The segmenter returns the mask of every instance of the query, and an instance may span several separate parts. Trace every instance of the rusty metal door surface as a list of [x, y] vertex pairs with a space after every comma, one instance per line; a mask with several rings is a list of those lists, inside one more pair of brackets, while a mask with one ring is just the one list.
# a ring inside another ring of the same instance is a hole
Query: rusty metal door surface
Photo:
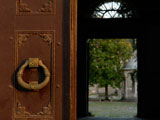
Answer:
[[63, 13], [62, 4], [62, 0], [0, 0], [0, 68], [0, 119], [3, 120], [62, 120], [62, 55], [62, 19]]

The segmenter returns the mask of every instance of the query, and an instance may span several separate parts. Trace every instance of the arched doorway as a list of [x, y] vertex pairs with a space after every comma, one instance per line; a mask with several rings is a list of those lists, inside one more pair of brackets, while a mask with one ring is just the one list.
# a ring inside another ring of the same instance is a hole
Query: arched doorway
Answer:
[[[78, 64], [81, 64], [81, 66], [78, 65], [77, 84], [78, 95], [77, 102], [78, 117], [83, 117], [88, 115], [88, 74], [89, 69], [88, 66], [88, 46], [87, 41], [88, 39], [99, 38], [103, 39], [108, 38], [138, 38], [138, 33], [137, 28], [138, 30], [138, 24], [135, 18], [135, 10], [131, 11], [131, 9], [127, 9], [124, 7], [129, 7], [124, 4], [125, 5], [121, 8], [120, 6], [121, 2], [113, 1], [106, 1], [104, 2], [92, 2], [94, 3], [89, 6], [91, 6], [87, 14], [82, 17], [78, 17], [81, 18], [78, 26]], [[130, 7], [128, 8], [132, 8], [134, 6]], [[81, 13], [79, 16], [83, 15]], [[106, 15], [106, 18], [102, 18], [105, 17]], [[108, 5], [105, 4], [109, 3], [108, 4]]]

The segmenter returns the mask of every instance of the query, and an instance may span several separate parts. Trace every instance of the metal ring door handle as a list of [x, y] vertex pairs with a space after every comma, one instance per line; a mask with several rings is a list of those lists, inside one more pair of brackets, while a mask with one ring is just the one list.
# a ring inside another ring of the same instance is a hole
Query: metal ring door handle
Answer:
[[[24, 88], [30, 90], [37, 90], [41, 89], [47, 85], [49, 83], [50, 79], [50, 73], [47, 67], [43, 64], [42, 60], [41, 60], [37, 58], [28, 58], [30, 59], [26, 60], [24, 64], [22, 65], [17, 73], [17, 78], [18, 84], [22, 86]], [[41, 66], [43, 69], [45, 76], [45, 80], [44, 78], [43, 82], [39, 83], [35, 81], [28, 83], [27, 83], [22, 79], [23, 73], [25, 69], [28, 65], [30, 68], [33, 67], [37, 68], [37, 67]]]

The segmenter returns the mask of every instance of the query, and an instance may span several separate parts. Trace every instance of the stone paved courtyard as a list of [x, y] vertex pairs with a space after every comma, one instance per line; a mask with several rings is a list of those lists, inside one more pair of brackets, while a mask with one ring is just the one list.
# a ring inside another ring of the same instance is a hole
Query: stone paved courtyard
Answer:
[[[136, 118], [137, 117], [133, 118], [111, 118], [97, 117], [84, 117], [86, 118], [77, 119], [80, 120], [147, 120], [149, 119]], [[158, 120], [158, 119], [157, 118], [157, 120]]]
[[96, 117], [100, 117], [115, 118], [131, 118], [136, 117], [137, 113], [137, 103], [135, 102], [117, 102], [119, 101], [114, 102], [110, 102], [102, 101], [104, 102], [93, 101], [91, 102], [90, 100], [89, 105], [89, 112], [90, 112], [92, 116]]

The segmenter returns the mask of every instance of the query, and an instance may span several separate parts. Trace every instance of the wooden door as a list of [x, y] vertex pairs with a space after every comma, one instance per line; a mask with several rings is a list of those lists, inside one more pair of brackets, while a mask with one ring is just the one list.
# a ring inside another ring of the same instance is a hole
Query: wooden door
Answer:
[[[76, 102], [75, 93], [76, 87], [72, 84], [75, 84], [76, 72], [76, 46], [76, 1], [54, 0], [0, 0], [0, 67], [0, 119], [5, 120], [62, 120], [66, 109], [69, 113], [69, 119], [76, 119]], [[63, 89], [63, 81], [65, 81], [64, 74], [64, 69], [68, 69], [69, 83], [68, 85], [70, 97], [68, 101], [69, 107], [64, 110], [63, 107], [63, 96], [65, 96], [65, 93]], [[64, 68], [63, 65], [66, 64], [64, 60], [64, 43], [69, 43], [69, 52], [66, 53], [68, 57], [69, 63], [69, 68]], [[66, 35], [68, 37], [64, 39]], [[69, 19], [64, 18], [65, 16]], [[46, 82], [45, 85], [42, 83]]]

